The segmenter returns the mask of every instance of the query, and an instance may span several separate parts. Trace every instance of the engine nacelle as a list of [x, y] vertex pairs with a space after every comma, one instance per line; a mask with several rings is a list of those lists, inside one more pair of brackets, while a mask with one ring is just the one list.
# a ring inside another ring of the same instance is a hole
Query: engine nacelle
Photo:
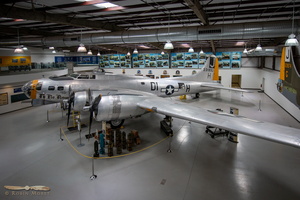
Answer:
[[[83, 111], [84, 109], [84, 107], [88, 106], [87, 104], [90, 100], [89, 101], [89, 96], [88, 91], [78, 91], [80, 92], [76, 92], [74, 98], [74, 110], [79, 111]], [[94, 99], [101, 94], [101, 91], [90, 91], [90, 95], [92, 100]]]
[[102, 96], [102, 98], [98, 106], [98, 112], [99, 113], [95, 114], [95, 119], [98, 121], [109, 121], [114, 120], [125, 119], [140, 116], [146, 113], [146, 111], [137, 106], [137, 102], [144, 100], [145, 98], [144, 96], [136, 95], [109, 95], [107, 96]]

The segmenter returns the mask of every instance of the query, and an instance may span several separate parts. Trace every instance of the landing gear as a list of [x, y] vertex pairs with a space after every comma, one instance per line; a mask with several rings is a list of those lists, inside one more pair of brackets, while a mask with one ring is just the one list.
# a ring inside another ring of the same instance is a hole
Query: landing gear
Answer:
[[109, 123], [111, 126], [111, 128], [115, 129], [120, 128], [123, 124], [125, 120], [123, 119], [124, 120], [118, 119], [120, 120], [113, 120], [109, 121]]
[[191, 94], [191, 96], [193, 99], [197, 99], [200, 98], [200, 93], [194, 93], [196, 94]]

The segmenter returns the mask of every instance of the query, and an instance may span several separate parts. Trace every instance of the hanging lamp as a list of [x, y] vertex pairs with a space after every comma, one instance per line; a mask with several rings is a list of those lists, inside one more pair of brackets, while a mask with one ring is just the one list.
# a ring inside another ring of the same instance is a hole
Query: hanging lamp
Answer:
[[168, 39], [165, 44], [164, 47], [164, 49], [174, 49], [174, 47], [172, 43], [171, 42], [169, 33], [170, 31], [170, 12], [169, 14], [168, 29]]
[[247, 48], [246, 47], [246, 43], [245, 45], [245, 49], [243, 51], [244, 54], [247, 54], [248, 52]]
[[[87, 52], [87, 50], [83, 43], [80, 43], [79, 48], [78, 46], [77, 52]], [[81, 31], [81, 37], [80, 41], [82, 42], [82, 28]]]
[[299, 43], [297, 39], [296, 38], [295, 34], [293, 33], [294, 31], [294, 13], [295, 1], [293, 1], [293, 9], [292, 24], [292, 32], [288, 37], [288, 38], [285, 43], [285, 46], [299, 46]]
[[19, 30], [20, 29], [17, 29], [18, 39], [18, 46], [14, 51], [14, 53], [24, 53], [24, 50], [21, 48], [20, 43]]
[[188, 51], [188, 52], [193, 53], [194, 51], [194, 50], [191, 46]]
[[262, 46], [261, 48], [260, 42], [255, 49], [255, 51], [262, 51]]

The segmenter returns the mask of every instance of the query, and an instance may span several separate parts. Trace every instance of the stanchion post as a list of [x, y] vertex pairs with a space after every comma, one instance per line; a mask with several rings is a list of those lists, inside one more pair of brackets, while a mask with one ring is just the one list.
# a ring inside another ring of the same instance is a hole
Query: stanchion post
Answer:
[[90, 179], [93, 180], [97, 178], [97, 175], [94, 174], [94, 157], [92, 157], [92, 177], [91, 175]]
[[81, 147], [85, 145], [85, 143], [84, 145], [81, 141], [81, 121], [79, 117], [76, 119], [79, 133], [80, 144], [76, 145], [79, 147]]
[[63, 141], [62, 134], [62, 128], [60, 126], [60, 141]]
[[45, 122], [49, 122], [49, 110], [47, 110], [47, 121]]
[[172, 140], [172, 136], [168, 136], [170, 137], [169, 144], [169, 150], [168, 148], [167, 152], [170, 153], [172, 152], [171, 147]]
[[263, 111], [261, 109], [261, 100], [259, 100], [259, 111]]

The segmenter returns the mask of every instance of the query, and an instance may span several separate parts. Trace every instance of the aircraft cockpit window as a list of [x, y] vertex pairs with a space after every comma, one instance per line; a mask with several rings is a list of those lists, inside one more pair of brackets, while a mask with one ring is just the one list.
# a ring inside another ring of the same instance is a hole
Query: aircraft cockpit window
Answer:
[[49, 85], [48, 90], [55, 90], [55, 87], [54, 86], [50, 86]]
[[64, 90], [64, 86], [59, 86], [58, 85], [57, 90], [60, 91]]
[[89, 76], [87, 75], [81, 75], [76, 78], [78, 79], [89, 79]]
[[76, 78], [80, 75], [78, 74], [71, 74], [70, 76], [74, 78]]
[[42, 83], [40, 82], [38, 82], [36, 86], [36, 90], [41, 90], [42, 86]]
[[141, 85], [145, 85], [145, 82], [141, 82]]

